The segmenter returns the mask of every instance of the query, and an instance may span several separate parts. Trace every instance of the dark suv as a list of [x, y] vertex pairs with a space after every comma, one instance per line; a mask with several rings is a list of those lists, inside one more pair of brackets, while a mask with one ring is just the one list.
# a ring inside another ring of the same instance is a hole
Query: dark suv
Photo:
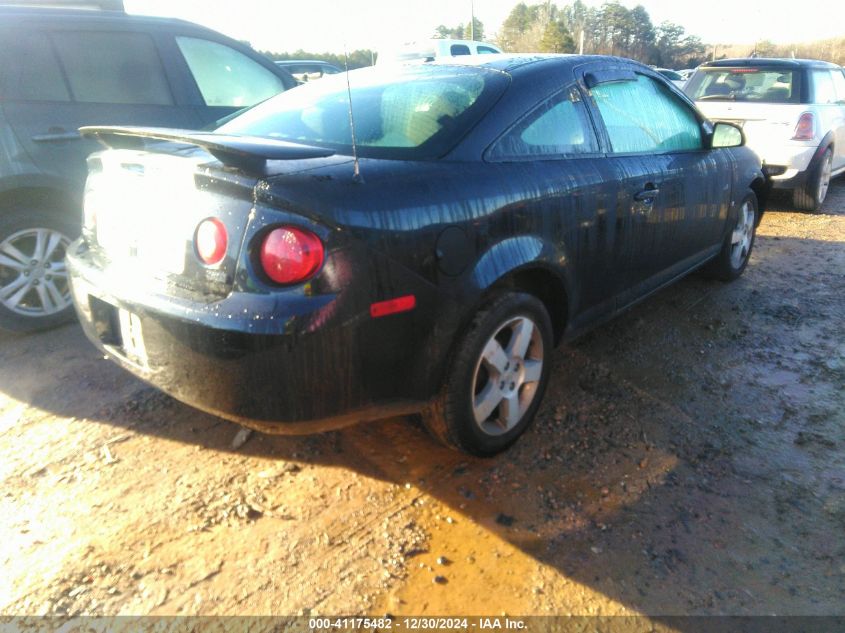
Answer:
[[28, 332], [58, 324], [73, 314], [64, 263], [64, 249], [79, 232], [87, 155], [98, 148], [97, 143], [79, 136], [78, 127], [95, 124], [134, 125], [197, 129], [296, 85], [290, 74], [246, 46], [209, 29], [181, 20], [133, 16], [117, 11], [0, 7], [0, 328]]

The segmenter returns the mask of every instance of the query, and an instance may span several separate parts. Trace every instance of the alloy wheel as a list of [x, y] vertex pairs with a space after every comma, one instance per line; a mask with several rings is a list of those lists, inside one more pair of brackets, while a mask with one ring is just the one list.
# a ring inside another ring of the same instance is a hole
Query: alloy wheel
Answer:
[[16, 314], [29, 317], [49, 316], [61, 312], [71, 305], [71, 299], [67, 271], [64, 261], [66, 250], [70, 243], [70, 238], [58, 231], [46, 228], [30, 228], [13, 233], [0, 242], [0, 305]]
[[755, 210], [752, 203], [746, 200], [741, 207], [737, 224], [732, 234], [731, 241], [731, 252], [730, 257], [732, 267], [736, 270], [742, 267], [745, 261], [749, 255], [754, 234], [755, 216]]
[[532, 319], [526, 316], [516, 316], [500, 325], [486, 343], [476, 364], [472, 384], [472, 409], [475, 422], [483, 433], [494, 436], [502, 435], [517, 426], [530, 407], [535, 397], [543, 371], [544, 355], [543, 339], [540, 329]]
[[821, 166], [817, 188], [817, 201], [819, 206], [824, 202], [829, 188], [832, 170], [832, 153], [828, 150]]

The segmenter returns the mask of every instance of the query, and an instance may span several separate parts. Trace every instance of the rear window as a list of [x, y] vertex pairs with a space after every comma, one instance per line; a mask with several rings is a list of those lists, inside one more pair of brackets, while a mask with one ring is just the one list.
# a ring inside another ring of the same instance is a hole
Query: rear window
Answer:
[[799, 73], [795, 70], [779, 68], [753, 67], [741, 67], [737, 68], [714, 68], [700, 69], [692, 76], [684, 91], [695, 101], [747, 101], [767, 103], [800, 103], [800, 86]]
[[218, 107], [235, 107], [239, 108], [253, 105], [285, 90], [285, 86], [281, 79], [259, 63], [236, 50], [218, 42], [197, 38], [177, 36], [176, 41], [187, 63], [207, 106]]
[[[490, 69], [441, 66], [409, 66], [405, 67], [372, 67], [350, 72], [348, 76], [357, 145], [361, 156], [413, 159], [435, 158], [447, 152], [488, 109], [509, 84], [507, 75]], [[249, 110], [218, 128], [218, 132], [259, 136], [330, 148], [342, 154], [351, 154], [351, 133], [346, 73], [328, 77], [281, 94]]]

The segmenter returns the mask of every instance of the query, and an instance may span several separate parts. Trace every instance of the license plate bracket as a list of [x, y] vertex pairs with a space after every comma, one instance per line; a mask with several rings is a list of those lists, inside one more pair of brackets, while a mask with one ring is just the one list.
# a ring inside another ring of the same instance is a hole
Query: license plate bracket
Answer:
[[121, 308], [117, 308], [117, 313], [121, 343], [123, 354], [128, 360], [143, 367], [148, 367], [148, 362], [143, 335], [141, 319], [137, 314]]

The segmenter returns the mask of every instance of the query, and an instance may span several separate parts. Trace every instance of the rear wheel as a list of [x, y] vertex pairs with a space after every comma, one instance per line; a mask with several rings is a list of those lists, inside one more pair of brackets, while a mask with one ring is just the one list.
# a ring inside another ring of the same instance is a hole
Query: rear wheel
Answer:
[[827, 148], [822, 156], [820, 162], [812, 176], [803, 187], [793, 190], [793, 203], [798, 209], [815, 212], [819, 210], [825, 200], [829, 187], [832, 170], [832, 152], [831, 148]]
[[731, 281], [742, 275], [748, 263], [755, 239], [758, 214], [757, 199], [755, 194], [749, 190], [738, 211], [736, 223], [733, 229], [726, 237], [720, 252], [705, 268], [704, 272], [710, 276], [725, 281]]
[[76, 227], [57, 213], [19, 208], [0, 215], [0, 328], [21, 332], [29, 332], [56, 326], [72, 318], [73, 314], [71, 297], [65, 260], [66, 250], [77, 231]]
[[439, 439], [450, 447], [480, 456], [489, 456], [503, 450], [517, 439], [529, 426], [539, 406], [548, 378], [553, 338], [550, 318], [542, 302], [532, 295], [513, 292], [498, 296], [479, 311], [469, 329], [458, 343], [445, 386], [438, 398], [422, 415], [426, 427]]

